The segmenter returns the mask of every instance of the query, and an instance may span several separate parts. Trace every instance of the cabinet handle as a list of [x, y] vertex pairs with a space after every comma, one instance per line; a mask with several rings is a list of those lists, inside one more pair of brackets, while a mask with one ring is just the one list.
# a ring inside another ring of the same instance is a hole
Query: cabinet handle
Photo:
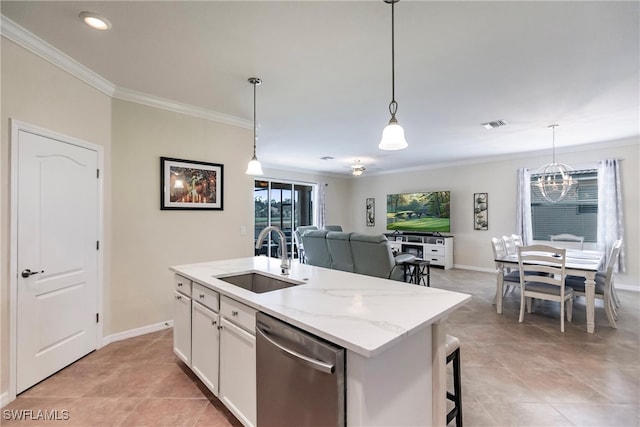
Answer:
[[182, 287], [183, 285], [183, 283], [182, 282], [178, 282], [177, 285], [178, 287]]
[[176, 298], [178, 300], [180, 300], [182, 297], [183, 296], [177, 295]]
[[220, 325], [218, 326], [217, 327], [218, 331], [219, 330], [223, 329], [223, 327], [224, 326]]
[[204, 299], [205, 298], [205, 294], [199, 294], [199, 298]]
[[236, 317], [234, 316], [238, 316], [239, 312], [237, 311], [232, 311], [231, 315], [232, 313], [232, 316]]
[[217, 323], [217, 321], [212, 321], [211, 325], [212, 324], [214, 327]]

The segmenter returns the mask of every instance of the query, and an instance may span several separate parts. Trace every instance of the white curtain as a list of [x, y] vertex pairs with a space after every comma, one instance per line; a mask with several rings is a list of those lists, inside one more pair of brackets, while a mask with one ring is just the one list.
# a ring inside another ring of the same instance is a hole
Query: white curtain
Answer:
[[517, 171], [517, 193], [516, 198], [517, 202], [516, 209], [516, 234], [522, 236], [524, 246], [532, 243], [531, 196], [531, 174], [529, 169], [524, 168]]
[[325, 183], [319, 183], [317, 189], [318, 187], [318, 194], [316, 208], [315, 224], [319, 229], [323, 229], [326, 224], [326, 189], [329, 185]]
[[[608, 159], [598, 162], [598, 203], [597, 226], [597, 249], [604, 252], [607, 258], [615, 241], [623, 238], [624, 234], [624, 224], [619, 161], [614, 159]], [[626, 271], [624, 243], [620, 252], [616, 270], [622, 272]]]

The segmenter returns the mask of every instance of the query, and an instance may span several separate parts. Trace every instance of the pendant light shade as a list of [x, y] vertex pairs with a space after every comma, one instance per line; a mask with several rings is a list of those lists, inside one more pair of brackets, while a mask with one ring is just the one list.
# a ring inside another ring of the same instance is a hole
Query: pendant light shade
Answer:
[[562, 201], [576, 186], [576, 182], [571, 175], [573, 169], [568, 165], [561, 163], [556, 163], [555, 156], [555, 128], [559, 126], [556, 124], [548, 126], [553, 130], [553, 158], [552, 163], [545, 165], [538, 169], [536, 173], [537, 177], [534, 184], [540, 192], [544, 199], [551, 203], [556, 203]]
[[408, 145], [406, 141], [403, 128], [398, 123], [396, 116], [398, 106], [395, 100], [395, 57], [394, 34], [394, 4], [400, 0], [384, 0], [385, 3], [390, 3], [392, 12], [392, 99], [389, 105], [389, 109], [391, 116], [389, 123], [383, 130], [382, 138], [379, 145], [379, 149], [386, 150], [400, 150], [406, 148]]
[[253, 119], [253, 129], [254, 133], [253, 138], [253, 158], [249, 161], [247, 169], [245, 173], [248, 175], [258, 176], [263, 174], [262, 166], [257, 157], [256, 152], [256, 144], [257, 140], [256, 129], [256, 87], [261, 84], [261, 79], [253, 77], [248, 79], [249, 83], [253, 84], [254, 88]]

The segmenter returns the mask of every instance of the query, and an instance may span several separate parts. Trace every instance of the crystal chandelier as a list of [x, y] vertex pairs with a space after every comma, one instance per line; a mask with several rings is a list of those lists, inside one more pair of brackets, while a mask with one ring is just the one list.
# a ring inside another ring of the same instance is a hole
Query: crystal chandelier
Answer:
[[248, 165], [247, 169], [245, 173], [248, 175], [258, 176], [259, 175], [263, 175], [262, 167], [256, 155], [256, 143], [257, 139], [256, 132], [256, 87], [261, 84], [261, 79], [253, 77], [248, 79], [249, 83], [253, 84], [254, 88], [253, 119], [253, 129], [254, 133], [253, 138], [253, 156]]
[[551, 203], [556, 203], [564, 199], [575, 187], [577, 183], [573, 178], [571, 174], [574, 170], [569, 166], [562, 163], [557, 163], [555, 157], [555, 129], [558, 125], [554, 124], [547, 126], [553, 130], [553, 159], [552, 163], [543, 166], [537, 170], [535, 174], [537, 178], [534, 184], [537, 187], [544, 199]]
[[391, 3], [392, 19], [392, 100], [389, 105], [389, 110], [391, 114], [391, 118], [388, 124], [384, 129], [381, 141], [379, 145], [379, 149], [386, 150], [400, 150], [406, 148], [408, 145], [406, 141], [403, 128], [399, 125], [395, 115], [396, 115], [398, 105], [395, 99], [395, 63], [394, 34], [394, 4], [400, 0], [384, 0], [385, 3]]

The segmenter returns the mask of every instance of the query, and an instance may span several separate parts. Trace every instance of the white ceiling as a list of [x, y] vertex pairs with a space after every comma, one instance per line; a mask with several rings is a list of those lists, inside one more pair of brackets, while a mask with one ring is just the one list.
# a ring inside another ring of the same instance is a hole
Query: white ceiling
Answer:
[[[349, 165], [359, 158], [371, 173], [551, 148], [551, 123], [558, 123], [556, 146], [563, 147], [638, 136], [640, 132], [640, 10], [638, 1], [529, 1], [402, 1], [396, 4], [396, 99], [399, 105], [397, 118], [405, 130], [409, 149], [386, 153], [377, 148], [382, 130], [389, 118], [388, 106], [391, 96], [391, 6], [381, 0], [371, 1], [68, 1], [1, 1], [2, 14], [122, 89], [128, 89], [238, 118], [250, 128], [253, 117], [253, 88], [246, 79], [255, 75], [264, 81], [258, 88], [258, 156], [265, 167], [269, 167], [349, 174]], [[77, 15], [84, 10], [100, 13], [112, 21], [113, 28], [105, 33], [92, 30], [81, 22]], [[501, 119], [509, 126], [486, 131], [480, 123]]]

